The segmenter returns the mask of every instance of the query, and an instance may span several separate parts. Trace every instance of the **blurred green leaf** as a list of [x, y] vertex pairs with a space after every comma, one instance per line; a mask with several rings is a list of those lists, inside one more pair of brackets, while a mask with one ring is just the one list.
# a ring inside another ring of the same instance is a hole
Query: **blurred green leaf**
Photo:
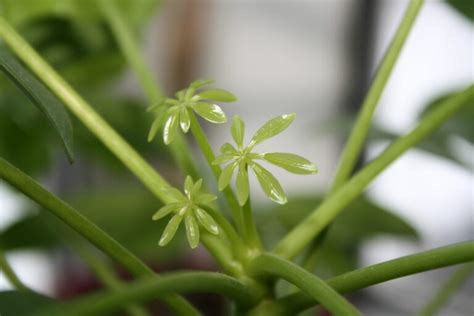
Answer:
[[214, 123], [225, 123], [227, 120], [226, 116], [222, 109], [217, 105], [208, 103], [200, 102], [201, 103], [197, 103], [193, 106], [193, 110], [199, 115], [208, 121]]
[[4, 47], [0, 47], [0, 65], [2, 69], [10, 78], [29, 98], [41, 111], [48, 119], [60, 136], [67, 155], [70, 162], [74, 161], [72, 125], [66, 110], [61, 102], [27, 69]]
[[242, 119], [237, 115], [233, 117], [233, 119], [231, 129], [231, 133], [234, 140], [240, 149], [241, 148], [243, 147], [243, 143], [245, 131], [245, 125]]
[[472, 21], [474, 21], [474, 5], [472, 1], [468, 0], [448, 0], [447, 2], [454, 8], [459, 12]]
[[267, 196], [272, 200], [279, 204], [283, 204], [287, 203], [287, 198], [285, 193], [278, 180], [267, 170], [258, 164], [254, 163], [250, 165], [254, 172], [262, 189]]
[[0, 292], [0, 315], [5, 316], [16, 316], [23, 315], [21, 316], [34, 315], [42, 309], [55, 304], [55, 300], [52, 299], [33, 292], [8, 291]]

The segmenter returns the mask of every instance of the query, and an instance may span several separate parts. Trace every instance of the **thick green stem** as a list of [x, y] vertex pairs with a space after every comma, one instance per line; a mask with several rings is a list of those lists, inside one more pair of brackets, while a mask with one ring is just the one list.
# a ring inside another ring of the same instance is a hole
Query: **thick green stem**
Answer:
[[[406, 256], [352, 271], [327, 280], [327, 283], [339, 293], [348, 293], [391, 280], [418, 273], [439, 268], [471, 261], [474, 261], [474, 241], [468, 241]], [[278, 305], [285, 309], [288, 315], [294, 315], [303, 310], [317, 304], [317, 302], [305, 293], [299, 293], [290, 295], [277, 301]]]
[[360, 195], [376, 176], [386, 169], [389, 165], [404, 153], [432, 133], [444, 122], [463, 106], [469, 103], [467, 101], [474, 97], [474, 86], [470, 86], [469, 88], [441, 103], [421, 120], [416, 128], [406, 135], [401, 137], [395, 141], [387, 148], [375, 159], [366, 166], [347, 183], [339, 189], [327, 199], [304, 220], [291, 231], [279, 243], [273, 252], [285, 258], [291, 258], [295, 256], [335, 218], [343, 208], [347, 206], [350, 202]]
[[456, 292], [462, 285], [462, 284], [468, 280], [469, 276], [474, 273], [474, 262], [463, 266], [453, 273], [451, 277], [444, 283], [442, 285], [435, 295], [428, 303], [419, 313], [420, 316], [431, 316], [435, 314], [442, 309], [442, 308]]
[[342, 154], [331, 190], [333, 193], [344, 184], [350, 176], [359, 157], [368, 134], [370, 128], [373, 115], [380, 98], [397, 60], [415, 21], [424, 1], [422, 0], [411, 0], [409, 5], [394, 37], [376, 73], [367, 95], [362, 105], [356, 121]]
[[[2, 158], [0, 158], [0, 178], [19, 190], [56, 216], [69, 226], [88, 240], [98, 248], [113, 258], [132, 274], [139, 277], [150, 276], [157, 277], [157, 275], [144, 263], [114, 239], [65, 202], [49, 192], [33, 179], [18, 169]], [[175, 295], [162, 299], [182, 315], [200, 315], [185, 299]]]
[[49, 310], [45, 310], [41, 315], [55, 316], [58, 315], [80, 316], [85, 315], [101, 315], [118, 309], [125, 304], [135, 302], [144, 302], [152, 300], [158, 296], [173, 293], [212, 293], [221, 294], [233, 300], [241, 307], [246, 308], [253, 306], [259, 300], [259, 295], [250, 288], [233, 278], [219, 273], [205, 272], [182, 272], [163, 276], [161, 279], [150, 279], [137, 281], [129, 285], [122, 291], [113, 293], [103, 292], [90, 295], [62, 305]]
[[[88, 248], [78, 242], [72, 242], [72, 247], [77, 253], [84, 261], [92, 271], [103, 286], [109, 289], [114, 292], [117, 292], [124, 289], [126, 287], [121, 280], [118, 279], [114, 273], [112, 268], [109, 266]], [[135, 304], [128, 304], [124, 306], [124, 310], [131, 316], [148, 316], [150, 315], [147, 310], [140, 306]]]
[[249, 272], [257, 277], [262, 276], [275, 276], [284, 279], [293, 284], [315, 300], [320, 302], [326, 308], [334, 314], [343, 316], [350, 315], [361, 315], [357, 309], [331, 287], [322, 280], [292, 262], [282, 259], [272, 255], [262, 254], [253, 260], [249, 266]]
[[[221, 168], [217, 165], [212, 164], [215, 159], [215, 155], [199, 122], [193, 112], [190, 111], [190, 116], [191, 122], [190, 127], [191, 131], [214, 175], [217, 181], [221, 173]], [[226, 199], [230, 208], [235, 223], [240, 231], [244, 232], [243, 225], [243, 221], [240, 207], [234, 194], [228, 186], [223, 192], [224, 196]]]
[[1, 249], [0, 251], [0, 272], [2, 272], [5, 277], [15, 289], [22, 291], [28, 291], [29, 289], [19, 278], [10, 265], [3, 251]]

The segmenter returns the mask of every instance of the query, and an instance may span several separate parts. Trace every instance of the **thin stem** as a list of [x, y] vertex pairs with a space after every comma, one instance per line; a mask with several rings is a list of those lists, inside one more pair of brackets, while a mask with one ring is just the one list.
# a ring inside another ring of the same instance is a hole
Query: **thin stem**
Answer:
[[80, 298], [70, 303], [66, 303], [44, 311], [41, 315], [55, 316], [58, 315], [76, 315], [80, 316], [85, 315], [103, 315], [107, 312], [115, 311], [125, 304], [135, 302], [145, 302], [170, 293], [212, 293], [221, 294], [228, 297], [244, 308], [250, 307], [256, 303], [259, 297], [259, 294], [235, 279], [224, 274], [208, 272], [181, 272], [165, 275], [159, 279], [150, 279], [140, 280], [128, 285], [123, 291], [113, 293], [107, 292], [101, 292]]
[[214, 257], [221, 267], [223, 267], [226, 272], [233, 276], [241, 278], [244, 274], [242, 265], [239, 261], [235, 260], [233, 253], [232, 245], [227, 243], [223, 243], [221, 239], [217, 236], [211, 234], [204, 231], [201, 236], [202, 242], [206, 244], [206, 249], [212, 253]]
[[[217, 181], [221, 173], [221, 168], [217, 165], [213, 165], [212, 163], [215, 159], [215, 155], [199, 122], [196, 117], [192, 111], [190, 111], [190, 117], [191, 121], [190, 128], [202, 152], [214, 175]], [[229, 186], [223, 192], [224, 196], [226, 199], [230, 208], [233, 218], [239, 230], [243, 232], [244, 228], [242, 216], [240, 207], [235, 196]]]
[[[474, 240], [461, 243], [455, 244], [426, 251], [402, 257], [356, 270], [343, 274], [327, 280], [327, 283], [339, 293], [350, 293], [354, 291], [391, 280], [418, 273], [471, 261], [474, 261]], [[303, 310], [317, 304], [316, 300], [301, 292], [296, 294], [292, 294], [277, 301], [278, 304], [286, 310], [289, 315], [294, 315]]]
[[[33, 179], [18, 169], [2, 158], [0, 158], [0, 178], [19, 190], [53, 214], [101, 250], [113, 258], [132, 274], [139, 277], [146, 276], [157, 276], [149, 267], [114, 239], [65, 202], [49, 192]], [[163, 301], [180, 313], [180, 315], [200, 315], [185, 299], [175, 295], [163, 298]]]
[[452, 275], [439, 289], [435, 295], [428, 303], [419, 313], [420, 316], [430, 316], [435, 314], [442, 309], [442, 308], [456, 292], [469, 277], [471, 275], [474, 273], [474, 263], [473, 263], [462, 266], [452, 274]]
[[103, 13], [111, 29], [114, 36], [126, 58], [136, 75], [147, 96], [149, 101], [155, 102], [162, 97], [162, 92], [156, 80], [154, 75], [146, 64], [135, 40], [135, 36], [122, 13], [116, 5], [116, 2], [109, 0], [100, 0], [99, 3]]
[[0, 251], [0, 271], [3, 272], [3, 273], [6, 278], [14, 288], [20, 291], [29, 291], [29, 289], [19, 278], [15, 272], [10, 265], [3, 251], [1, 249]]
[[444, 122], [463, 106], [467, 105], [474, 96], [474, 85], [456, 95], [442, 102], [419, 122], [418, 126], [409, 133], [397, 139], [376, 158], [366, 166], [347, 183], [328, 198], [305, 219], [284, 237], [275, 248], [274, 253], [285, 258], [291, 258], [295, 256], [335, 218], [339, 213], [343, 209], [353, 200], [360, 195], [376, 176], [386, 169], [389, 165], [404, 153], [436, 130]]
[[244, 226], [244, 232], [246, 237], [247, 235], [249, 245], [257, 252], [263, 248], [260, 240], [256, 225], [254, 219], [251, 204], [251, 197], [249, 196], [246, 202], [242, 208], [242, 214]]
[[249, 271], [256, 276], [275, 276], [282, 278], [295, 285], [315, 300], [319, 301], [322, 305], [335, 315], [361, 315], [359, 311], [343, 297], [322, 280], [292, 262], [282, 259], [272, 255], [262, 254], [253, 260], [249, 267]]
[[409, 5], [394, 37], [376, 73], [367, 95], [362, 105], [356, 121], [350, 135], [342, 154], [332, 187], [330, 192], [334, 192], [344, 184], [350, 176], [359, 157], [368, 134], [374, 112], [397, 60], [416, 19], [424, 1], [422, 0], [411, 0]]
[[[111, 29], [115, 39], [118, 43], [120, 48], [139, 81], [147, 97], [149, 103], [153, 104], [163, 97], [163, 93], [155, 76], [145, 61], [131, 28], [127, 23], [127, 19], [123, 15], [121, 11], [114, 1], [108, 0], [101, 0], [99, 3], [103, 13]], [[179, 168], [195, 178], [198, 173], [196, 168], [192, 161], [189, 157], [191, 152], [182, 135], [175, 135], [177, 136], [174, 142], [168, 146], [172, 155]]]
[[[76, 252], [84, 261], [103, 285], [109, 289], [114, 292], [118, 292], [126, 287], [121, 280], [119, 280], [113, 272], [112, 268], [106, 264], [103, 260], [99, 259], [96, 254], [92, 254], [92, 252], [86, 247], [82, 245], [78, 242], [72, 242], [72, 246]], [[146, 309], [138, 305], [134, 304], [128, 304], [124, 306], [124, 310], [131, 316], [148, 316], [150, 315]]]

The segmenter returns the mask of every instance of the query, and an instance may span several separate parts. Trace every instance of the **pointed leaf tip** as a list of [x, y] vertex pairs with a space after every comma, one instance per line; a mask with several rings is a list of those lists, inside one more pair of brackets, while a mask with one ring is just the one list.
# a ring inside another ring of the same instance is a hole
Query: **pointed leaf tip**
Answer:
[[265, 123], [254, 135], [251, 142], [254, 144], [258, 144], [265, 140], [275, 136], [284, 131], [293, 122], [295, 118], [295, 113], [285, 114], [274, 118]]
[[308, 160], [298, 155], [289, 153], [266, 153], [263, 157], [266, 161], [285, 169], [290, 172], [297, 174], [303, 174], [301, 175], [309, 174], [313, 174], [318, 172], [317, 167]]

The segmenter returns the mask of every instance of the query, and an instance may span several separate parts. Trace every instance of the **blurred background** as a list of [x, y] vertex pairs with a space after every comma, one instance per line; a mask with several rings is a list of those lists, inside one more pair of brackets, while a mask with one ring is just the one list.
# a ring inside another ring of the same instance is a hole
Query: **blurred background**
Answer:
[[[213, 78], [217, 85], [235, 93], [240, 101], [223, 107], [228, 116], [238, 113], [246, 122], [249, 134], [273, 116], [294, 111], [298, 117], [289, 130], [261, 146], [262, 150], [278, 150], [298, 153], [316, 163], [320, 171], [318, 175], [302, 177], [272, 169], [288, 193], [290, 203], [280, 207], [267, 201], [256, 183], [251, 181], [252, 194], [256, 196], [258, 225], [269, 247], [317, 205], [329, 187], [342, 147], [377, 66], [402, 17], [408, 1], [402, 0], [261, 0], [257, 1], [243, 0], [129, 0], [126, 20], [136, 35], [148, 63], [164, 91], [170, 96], [197, 78]], [[364, 195], [344, 211], [330, 230], [320, 253], [316, 273], [329, 276], [415, 252], [471, 239], [474, 235], [474, 123], [474, 104], [470, 104], [434, 135], [395, 163], [372, 184]], [[182, 235], [165, 249], [157, 246], [164, 224], [151, 221], [151, 216], [160, 206], [150, 193], [73, 117], [76, 162], [71, 166], [62, 151], [59, 140], [41, 113], [5, 76], [0, 76], [0, 154], [66, 200], [159, 271], [182, 269], [218, 269], [203, 247], [190, 252]], [[159, 138], [150, 144], [145, 141], [153, 118], [144, 109], [149, 105], [136, 77], [126, 62], [110, 28], [92, 0], [0, 0], [0, 11], [56, 69], [142, 154], [173, 183], [180, 185], [184, 179]], [[427, 0], [406, 43], [377, 110], [371, 134], [360, 165], [376, 156], [394, 138], [410, 130], [429, 106], [436, 106], [436, 101], [473, 83], [474, 61], [473, 4], [467, 0]], [[61, 236], [65, 226], [4, 183], [0, 181], [0, 245], [24, 282], [41, 293], [60, 298], [69, 298], [102, 286]], [[450, 268], [401, 279], [358, 292], [350, 299], [367, 315], [415, 315], [454, 269]], [[442, 311], [442, 315], [473, 315], [474, 282], [471, 278]], [[208, 315], [226, 315], [230, 308], [217, 296], [202, 295], [194, 298]], [[205, 125], [215, 150], [231, 138], [227, 126]], [[196, 150], [197, 163], [208, 173], [200, 153]], [[11, 287], [0, 274], [0, 289]], [[154, 306], [156, 313], [165, 315], [160, 306]], [[281, 292], [292, 290], [282, 283]], [[126, 280], [127, 274], [115, 267]]]

